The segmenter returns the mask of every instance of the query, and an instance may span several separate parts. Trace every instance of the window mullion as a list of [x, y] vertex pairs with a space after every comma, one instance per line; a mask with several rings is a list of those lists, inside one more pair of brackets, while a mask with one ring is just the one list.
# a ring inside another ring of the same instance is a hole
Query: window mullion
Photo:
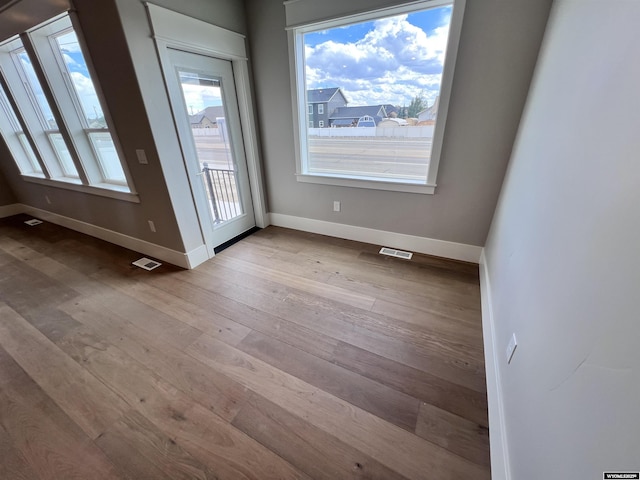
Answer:
[[43, 67], [43, 62], [46, 61], [46, 50], [44, 55], [40, 55], [39, 49], [36, 48], [31, 37], [28, 33], [24, 33], [19, 36], [26, 52], [32, 60], [32, 65], [55, 120], [58, 126], [58, 132], [62, 137], [65, 144], [82, 183], [86, 185], [90, 184], [88, 176], [79, 156], [73, 136], [70, 132], [65, 117], [61, 111], [60, 105], [57, 101]]

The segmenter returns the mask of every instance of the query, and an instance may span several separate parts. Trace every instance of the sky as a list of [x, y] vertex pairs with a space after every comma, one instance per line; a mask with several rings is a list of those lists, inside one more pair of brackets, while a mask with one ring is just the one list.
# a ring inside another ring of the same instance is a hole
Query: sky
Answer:
[[70, 32], [55, 38], [58, 44], [68, 71], [74, 86], [86, 119], [93, 120], [103, 116], [102, 109], [81, 50], [76, 36], [74, 32]]
[[422, 95], [431, 106], [439, 92], [448, 35], [452, 6], [445, 6], [409, 14], [405, 14], [350, 26], [308, 33], [304, 35], [306, 65], [306, 89], [341, 87], [351, 106], [362, 105], [391, 104], [400, 106], [409, 105], [413, 96]]

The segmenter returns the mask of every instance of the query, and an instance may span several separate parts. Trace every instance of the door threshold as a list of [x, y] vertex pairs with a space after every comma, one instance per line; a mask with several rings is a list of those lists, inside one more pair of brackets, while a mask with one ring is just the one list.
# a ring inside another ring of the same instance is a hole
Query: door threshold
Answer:
[[216, 255], [239, 241], [260, 230], [261, 230], [258, 226], [254, 226], [254, 227], [227, 241], [214, 248], [214, 252]]

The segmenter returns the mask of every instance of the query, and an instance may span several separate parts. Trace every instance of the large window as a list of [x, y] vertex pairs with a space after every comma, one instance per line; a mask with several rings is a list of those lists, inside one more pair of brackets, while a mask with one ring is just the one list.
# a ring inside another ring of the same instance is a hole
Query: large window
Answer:
[[82, 43], [69, 15], [63, 15], [0, 44], [0, 130], [24, 178], [28, 180], [50, 182], [69, 187], [88, 187], [114, 192], [132, 192], [116, 141], [109, 126], [109, 119], [87, 58], [83, 52]]
[[[430, 0], [394, 8], [319, 22], [315, 21], [290, 28], [293, 54], [293, 76], [296, 83], [296, 108], [294, 113], [298, 120], [298, 181], [426, 193], [434, 192], [458, 40], [461, 27], [463, 0]], [[315, 125], [310, 116], [314, 103], [318, 103], [328, 118], [323, 125]]]

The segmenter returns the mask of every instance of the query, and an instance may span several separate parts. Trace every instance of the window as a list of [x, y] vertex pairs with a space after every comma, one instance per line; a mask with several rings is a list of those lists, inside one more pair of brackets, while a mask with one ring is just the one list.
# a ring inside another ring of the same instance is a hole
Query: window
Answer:
[[[461, 28], [464, 0], [429, 0], [377, 11], [369, 11], [326, 21], [319, 21], [310, 17], [289, 28], [294, 58], [291, 63], [296, 84], [296, 103], [294, 114], [298, 121], [297, 177], [299, 181], [421, 193], [434, 193], [456, 53]], [[308, 129], [306, 113], [314, 110], [309, 98], [324, 102], [318, 104], [318, 114], [327, 111], [332, 128], [329, 136]], [[304, 9], [304, 5], [289, 8]]]
[[318, 124], [320, 128], [323, 128], [324, 126], [324, 121], [319, 121]]
[[0, 44], [0, 87], [0, 130], [24, 178], [33, 181], [56, 182], [56, 185], [97, 188], [114, 192], [131, 192], [128, 179], [122, 164], [118, 146], [109, 127], [109, 119], [76, 30], [69, 15], [65, 14]]
[[309, 104], [308, 107], [308, 111], [309, 115], [313, 115], [313, 104]]

